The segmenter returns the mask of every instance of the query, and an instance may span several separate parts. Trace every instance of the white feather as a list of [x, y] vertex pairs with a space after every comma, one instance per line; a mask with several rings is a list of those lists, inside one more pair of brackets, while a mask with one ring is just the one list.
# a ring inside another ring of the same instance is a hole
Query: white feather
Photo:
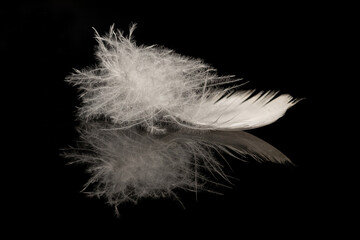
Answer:
[[66, 79], [78, 87], [82, 92], [81, 96], [83, 103], [79, 110], [79, 116], [85, 119], [94, 119], [105, 116], [124, 129], [137, 125], [145, 126], [151, 131], [166, 131], [162, 125], [172, 122], [186, 127], [204, 129], [247, 129], [259, 127], [272, 123], [284, 114], [286, 110], [295, 103], [289, 95], [281, 95], [275, 98], [275, 92], [259, 93], [251, 97], [254, 91], [245, 91], [229, 94], [215, 86], [240, 80], [229, 77], [222, 77], [217, 75], [215, 70], [201, 60], [182, 56], [162, 47], [152, 46], [138, 46], [131, 37], [135, 28], [135, 24], [130, 30], [129, 38], [124, 37], [120, 31], [115, 32], [114, 27], [111, 27], [109, 34], [102, 37], [95, 33], [98, 44], [96, 55], [99, 61], [97, 67], [77, 71]]

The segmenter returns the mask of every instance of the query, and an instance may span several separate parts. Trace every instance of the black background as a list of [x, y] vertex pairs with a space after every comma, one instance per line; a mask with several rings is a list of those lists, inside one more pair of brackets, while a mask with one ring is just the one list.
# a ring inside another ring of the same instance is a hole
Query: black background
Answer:
[[[333, 35], [338, 23], [336, 10], [329, 10], [325, 5], [270, 5], [256, 4], [252, 6], [231, 4], [196, 6], [190, 3], [145, 6], [138, 2], [131, 6], [120, 1], [41, 1], [34, 3], [17, 3], [3, 9], [1, 48], [3, 58], [4, 76], [8, 79], [4, 85], [4, 96], [9, 89], [10, 96], [5, 98], [16, 105], [8, 109], [8, 115], [20, 131], [16, 134], [12, 131], [9, 140], [13, 157], [8, 161], [13, 165], [9, 182], [14, 183], [8, 189], [6, 197], [12, 204], [10, 225], [17, 226], [13, 233], [26, 233], [45, 234], [70, 236], [74, 233], [104, 236], [109, 235], [123, 237], [127, 234], [172, 238], [182, 234], [189, 236], [215, 235], [241, 237], [246, 234], [270, 236], [281, 235], [291, 239], [297, 236], [307, 237], [331, 233], [342, 232], [339, 226], [352, 211], [343, 201], [347, 196], [347, 185], [341, 181], [348, 159], [336, 155], [334, 146], [324, 143], [332, 137], [327, 134], [328, 127], [323, 118], [329, 103], [322, 94], [328, 85], [337, 85], [329, 79], [327, 74], [332, 71], [331, 60], [335, 52]], [[79, 103], [77, 90], [66, 84], [64, 79], [74, 68], [78, 69], [95, 64], [94, 51], [95, 43], [93, 26], [101, 34], [106, 33], [113, 22], [116, 27], [127, 31], [131, 23], [139, 24], [134, 34], [137, 43], [147, 45], [158, 44], [174, 50], [181, 54], [202, 59], [218, 70], [219, 75], [234, 75], [250, 82], [244, 87], [262, 90], [278, 90], [304, 100], [289, 110], [286, 115], [274, 124], [250, 132], [282, 150], [297, 166], [287, 166], [250, 161], [246, 163], [230, 159], [233, 170], [232, 175], [238, 178], [232, 189], [222, 189], [223, 196], [199, 192], [197, 202], [193, 193], [178, 192], [185, 209], [176, 200], [168, 199], [139, 201], [138, 205], [126, 204], [119, 208], [121, 216], [117, 219], [112, 208], [105, 205], [103, 200], [89, 198], [80, 192], [87, 178], [82, 167], [66, 165], [66, 161], [59, 156], [60, 149], [73, 144], [77, 137], [75, 129], [75, 110]]]

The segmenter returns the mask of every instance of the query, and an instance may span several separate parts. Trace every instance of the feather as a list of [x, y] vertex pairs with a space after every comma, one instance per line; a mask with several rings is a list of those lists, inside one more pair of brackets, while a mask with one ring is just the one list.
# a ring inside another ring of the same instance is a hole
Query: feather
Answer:
[[251, 96], [255, 91], [242, 91], [230, 94], [228, 89], [219, 89], [219, 85], [239, 82], [241, 79], [234, 79], [230, 76], [218, 76], [215, 70], [201, 60], [179, 55], [168, 49], [156, 46], [138, 46], [131, 37], [136, 25], [133, 25], [130, 30], [130, 36], [126, 37], [112, 26], [108, 35], [101, 37], [96, 31], [96, 39], [98, 43], [96, 54], [98, 61], [98, 65], [92, 69], [77, 70], [71, 75], [67, 77], [68, 81], [79, 87], [81, 92], [82, 105], [79, 109], [79, 116], [85, 119], [95, 119], [103, 116], [110, 119], [122, 128], [129, 128], [135, 125], [145, 126], [152, 132], [165, 130], [160, 126], [171, 122], [187, 128], [231, 130], [241, 130], [259, 127], [272, 123], [284, 114], [287, 109], [295, 104], [290, 95], [283, 94], [275, 98], [276, 92], [259, 93]]

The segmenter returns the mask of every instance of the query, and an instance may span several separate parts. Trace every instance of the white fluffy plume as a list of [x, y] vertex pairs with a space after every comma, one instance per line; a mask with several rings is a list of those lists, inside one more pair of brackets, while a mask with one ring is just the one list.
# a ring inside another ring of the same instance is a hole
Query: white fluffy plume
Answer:
[[175, 195], [173, 190], [179, 188], [195, 191], [206, 189], [206, 183], [213, 182], [207, 176], [220, 176], [228, 181], [221, 165], [213, 155], [214, 151], [238, 156], [251, 155], [254, 159], [280, 163], [291, 162], [286, 156], [266, 142], [241, 130], [252, 129], [270, 124], [284, 115], [287, 109], [297, 102], [287, 94], [280, 95], [275, 92], [235, 91], [218, 87], [223, 84], [237, 86], [239, 80], [231, 77], [222, 77], [217, 75], [215, 70], [201, 60], [182, 56], [162, 47], [137, 45], [131, 37], [136, 25], [131, 27], [128, 38], [111, 26], [109, 34], [103, 37], [96, 33], [98, 45], [96, 52], [98, 63], [94, 68], [78, 70], [67, 78], [67, 81], [77, 86], [81, 91], [82, 104], [78, 112], [82, 124], [80, 128], [81, 144], [78, 148], [65, 152], [65, 156], [73, 159], [73, 162], [86, 163], [91, 176], [86, 186], [93, 185], [90, 194], [106, 198], [109, 204], [116, 206], [125, 201], [136, 201], [143, 197], [158, 197]]
[[78, 87], [82, 92], [81, 96], [83, 103], [79, 110], [79, 115], [85, 119], [94, 119], [104, 116], [110, 119], [122, 128], [127, 128], [136, 125], [146, 126], [150, 131], [164, 129], [163, 125], [173, 121], [182, 126], [199, 129], [248, 129], [263, 126], [275, 121], [285, 113], [294, 103], [289, 95], [283, 95], [276, 97], [273, 92], [251, 96], [254, 91], [244, 91], [231, 94], [225, 89], [220, 89], [216, 86], [239, 81], [230, 77], [221, 77], [216, 75], [216, 71], [200, 60], [182, 56], [162, 47], [154, 46], [138, 46], [131, 37], [136, 25], [131, 27], [129, 37], [125, 37], [120, 31], [116, 31], [111, 27], [109, 34], [103, 37], [96, 33], [96, 37], [98, 44], [96, 55], [98, 59], [98, 65], [91, 69], [78, 70], [66, 79]]

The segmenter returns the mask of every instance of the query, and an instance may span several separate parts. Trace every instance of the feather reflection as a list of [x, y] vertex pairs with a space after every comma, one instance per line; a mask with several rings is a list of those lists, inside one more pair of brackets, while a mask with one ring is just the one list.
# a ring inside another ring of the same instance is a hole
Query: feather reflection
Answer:
[[71, 163], [80, 163], [85, 164], [91, 176], [84, 189], [92, 196], [105, 198], [109, 204], [115, 207], [124, 202], [131, 201], [135, 203], [141, 198], [154, 198], [175, 196], [174, 189], [182, 189], [193, 191], [211, 191], [211, 184], [220, 184], [213, 180], [220, 177], [230, 182], [221, 162], [214, 153], [227, 154], [234, 156], [240, 159], [245, 155], [249, 155], [259, 161], [269, 161], [277, 163], [291, 162], [284, 154], [266, 142], [248, 133], [241, 131], [197, 131], [182, 129], [173, 129], [162, 135], [154, 135], [141, 128], [117, 129], [114, 124], [104, 121], [82, 122], [78, 129], [80, 138], [78, 142], [78, 146], [67, 150], [64, 155], [71, 159]]

